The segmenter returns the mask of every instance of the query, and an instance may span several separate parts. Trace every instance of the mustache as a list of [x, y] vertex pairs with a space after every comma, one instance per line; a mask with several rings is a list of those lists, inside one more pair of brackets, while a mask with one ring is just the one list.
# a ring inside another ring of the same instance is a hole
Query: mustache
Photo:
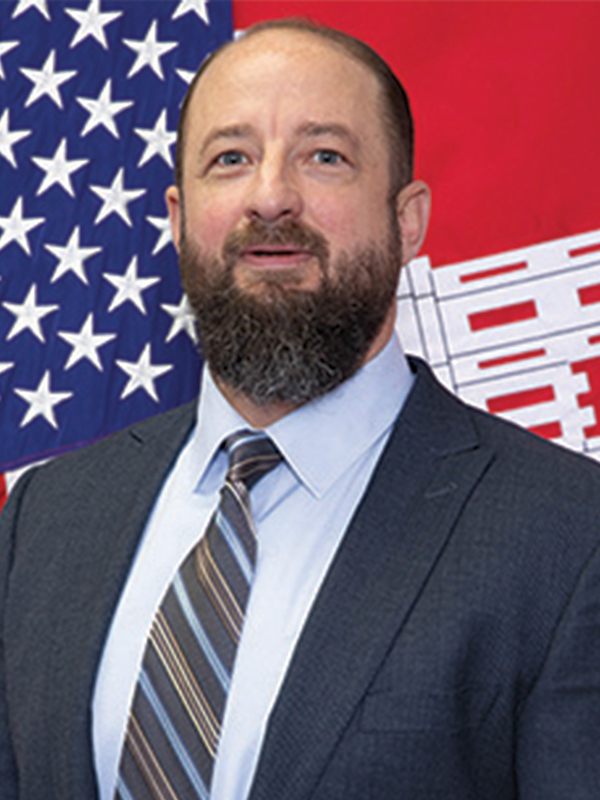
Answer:
[[227, 263], [234, 263], [243, 251], [262, 246], [287, 246], [309, 251], [313, 255], [323, 264], [327, 263], [329, 256], [329, 246], [324, 236], [303, 223], [292, 220], [285, 220], [275, 225], [266, 224], [260, 220], [251, 220], [244, 229], [233, 232], [226, 237], [222, 250], [223, 259]]

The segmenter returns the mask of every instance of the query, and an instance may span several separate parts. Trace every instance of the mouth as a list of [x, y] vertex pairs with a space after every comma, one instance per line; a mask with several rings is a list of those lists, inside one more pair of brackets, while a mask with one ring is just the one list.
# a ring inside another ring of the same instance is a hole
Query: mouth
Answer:
[[262, 269], [281, 269], [298, 267], [302, 265], [312, 258], [313, 254], [310, 250], [291, 245], [257, 245], [242, 250], [239, 256], [240, 259], [255, 268]]

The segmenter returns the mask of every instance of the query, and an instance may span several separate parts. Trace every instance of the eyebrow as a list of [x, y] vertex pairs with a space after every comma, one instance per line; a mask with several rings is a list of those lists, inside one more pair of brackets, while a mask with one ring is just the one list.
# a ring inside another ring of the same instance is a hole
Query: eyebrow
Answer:
[[253, 132], [252, 126], [246, 125], [233, 124], [225, 127], [213, 130], [209, 133], [202, 144], [201, 153], [203, 153], [213, 143], [222, 139], [240, 139], [250, 136]]
[[308, 122], [297, 128], [297, 134], [301, 136], [314, 137], [329, 135], [345, 140], [356, 146], [358, 145], [358, 139], [345, 125], [333, 122], [329, 123]]
[[[325, 122], [321, 123], [309, 121], [301, 125], [296, 131], [296, 136], [303, 137], [316, 138], [323, 136], [330, 135], [349, 142], [356, 148], [359, 144], [358, 139], [345, 125], [333, 122]], [[200, 151], [201, 155], [215, 142], [226, 139], [241, 139], [249, 137], [255, 133], [254, 127], [248, 124], [233, 124], [210, 131], [203, 143]]]

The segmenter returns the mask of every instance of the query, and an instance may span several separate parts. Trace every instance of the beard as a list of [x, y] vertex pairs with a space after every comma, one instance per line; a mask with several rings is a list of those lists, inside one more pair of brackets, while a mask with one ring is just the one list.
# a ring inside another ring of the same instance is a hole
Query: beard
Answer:
[[[242, 231], [231, 234], [224, 243], [221, 258], [205, 254], [187, 240], [183, 223], [181, 235], [180, 264], [183, 286], [195, 315], [201, 350], [215, 380], [240, 393], [257, 405], [279, 402], [299, 405], [324, 395], [353, 375], [362, 364], [395, 299], [401, 261], [401, 246], [396, 217], [393, 213], [386, 247], [369, 246], [342, 253], [332, 264], [325, 238], [304, 224], [288, 220], [274, 229], [254, 220]], [[312, 291], [294, 288], [293, 275], [261, 274], [258, 291], [246, 291], [235, 284], [235, 264], [246, 247], [292, 245], [309, 251], [317, 259], [321, 274], [320, 285]]]

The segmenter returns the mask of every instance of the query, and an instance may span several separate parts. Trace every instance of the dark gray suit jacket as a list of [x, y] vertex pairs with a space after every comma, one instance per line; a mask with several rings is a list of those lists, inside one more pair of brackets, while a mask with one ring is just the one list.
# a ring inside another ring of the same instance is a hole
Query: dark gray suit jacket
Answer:
[[[465, 406], [440, 387], [423, 364], [412, 361], [419, 376], [310, 615], [270, 721], [250, 800], [598, 800], [600, 793], [600, 469], [590, 461], [561, 450], [507, 424]], [[0, 541], [0, 797], [5, 800], [91, 800], [96, 797], [90, 733], [90, 702], [105, 635], [155, 495], [193, 425], [193, 407], [184, 407], [31, 472], [15, 490], [3, 519]]]

